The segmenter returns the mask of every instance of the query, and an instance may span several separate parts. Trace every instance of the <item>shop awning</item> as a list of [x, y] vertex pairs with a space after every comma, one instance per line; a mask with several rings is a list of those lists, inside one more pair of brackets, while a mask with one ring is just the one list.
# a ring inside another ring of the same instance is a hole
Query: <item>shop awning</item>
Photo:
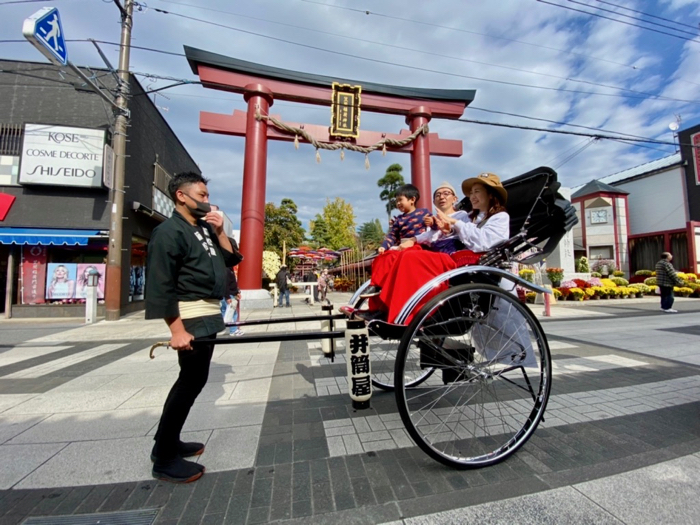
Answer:
[[78, 245], [83, 246], [87, 245], [90, 238], [99, 237], [101, 232], [94, 230], [54, 229], [22, 228], [0, 228], [0, 244], [37, 245]]

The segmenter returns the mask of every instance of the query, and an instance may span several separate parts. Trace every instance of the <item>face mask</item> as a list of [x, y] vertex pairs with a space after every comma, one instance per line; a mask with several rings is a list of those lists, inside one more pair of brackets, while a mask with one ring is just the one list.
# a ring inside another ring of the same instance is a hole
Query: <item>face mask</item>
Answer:
[[194, 218], [202, 218], [211, 211], [211, 204], [202, 202], [196, 200], [187, 194], [183, 193], [185, 195], [197, 204], [194, 208], [187, 205], [186, 206]]

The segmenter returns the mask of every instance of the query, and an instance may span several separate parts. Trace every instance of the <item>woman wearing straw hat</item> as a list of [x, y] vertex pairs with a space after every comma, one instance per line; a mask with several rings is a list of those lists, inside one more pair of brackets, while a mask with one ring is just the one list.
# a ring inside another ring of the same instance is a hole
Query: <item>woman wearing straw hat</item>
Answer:
[[[471, 202], [472, 211], [468, 213], [463, 211], [449, 215], [438, 209], [434, 220], [436, 228], [431, 234], [417, 239], [427, 244], [426, 249], [415, 248], [404, 250], [392, 269], [392, 274], [375, 296], [369, 298], [369, 311], [357, 314], [366, 318], [384, 318], [392, 322], [406, 303], [416, 291], [431, 279], [458, 266], [450, 254], [460, 247], [448, 243], [439, 251], [428, 251], [430, 246], [441, 246], [441, 240], [448, 238], [457, 238], [464, 248], [477, 254], [487, 251], [497, 244], [509, 238], [509, 225], [510, 219], [505, 207], [507, 200], [507, 192], [497, 175], [490, 173], [483, 173], [477, 176], [464, 180], [461, 188]], [[445, 283], [423, 299], [422, 304], [447, 287]]]

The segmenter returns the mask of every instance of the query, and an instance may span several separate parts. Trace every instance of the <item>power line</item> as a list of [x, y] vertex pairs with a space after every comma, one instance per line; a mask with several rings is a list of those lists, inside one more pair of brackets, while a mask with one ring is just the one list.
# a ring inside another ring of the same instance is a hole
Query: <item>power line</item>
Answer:
[[694, 37], [698, 36], [697, 32], [693, 33], [655, 22], [617, 12], [617, 11], [612, 10], [594, 6], [575, 0], [566, 0], [572, 3], [591, 8], [596, 9], [619, 16], [631, 19], [637, 21], [671, 30], [693, 36]]
[[[628, 143], [632, 145], [635, 143], [648, 143], [677, 146], [673, 143], [627, 134], [620, 132], [612, 132], [596, 128], [545, 119], [481, 108], [473, 107], [470, 106], [471, 109], [540, 121], [561, 125], [606, 132], [607, 133], [616, 133], [620, 136], [604, 135], [561, 130], [556, 130], [545, 128], [540, 128], [510, 124], [488, 122], [470, 119], [457, 119], [458, 121], [476, 124], [544, 132], [549, 133], [580, 136], [611, 140], [615, 140]], [[132, 72], [132, 74], [153, 79], [173, 80], [175, 83], [158, 89], [145, 91], [146, 95], [152, 93], [161, 91], [174, 87], [190, 84], [199, 84], [199, 81], [194, 81], [169, 77], [148, 73]], [[161, 52], [160, 50], [156, 50], [139, 46], [130, 46], [130, 47]], [[95, 41], [100, 43], [114, 45], [120, 44], [103, 41]], [[0, 72], [15, 73], [14, 71], [4, 71], [0, 70]], [[45, 77], [35, 77], [45, 81]], [[71, 84], [69, 81], [64, 83]]]
[[594, 143], [600, 139], [594, 138], [590, 138], [585, 144], [569, 155], [560, 162], [552, 167], [556, 170], [573, 159], [584, 151]]
[[563, 5], [550, 2], [546, 0], [535, 0], [538, 2], [561, 8], [604, 19], [620, 23], [626, 25], [638, 28], [673, 37], [679, 39], [696, 43], [700, 43], [700, 40], [693, 39], [674, 34], [643, 26], [606, 16], [586, 11]]
[[613, 140], [614, 142], [618, 142], [626, 145], [629, 146], [648, 149], [661, 152], [667, 155], [669, 151], [638, 143], [636, 144], [631, 144], [627, 142], [623, 139], [619, 139], [617, 140]]
[[[674, 142], [665, 141], [641, 137], [637, 138], [633, 136], [618, 136], [596, 133], [597, 134], [590, 133], [553, 129], [502, 123], [490, 122], [464, 118], [456, 119], [459, 122], [505, 128], [516, 129], [546, 133], [586, 137], [594, 139], [603, 139], [625, 143], [631, 146], [638, 146], [644, 144], [652, 144], [673, 146], [674, 148], [678, 145]], [[22, 75], [25, 76], [31, 76], [38, 79], [51, 81], [72, 86], [75, 84], [69, 82], [32, 75]], [[131, 74], [154, 78], [158, 78], [172, 79], [169, 77], [162, 77], [150, 74], [135, 72]], [[1, 73], [23, 74], [20, 72], [4, 70], [0, 70]], [[679, 144], [679, 146], [687, 146], [700, 149], [700, 146], [696, 146], [691, 144]], [[545, 120], [527, 116], [515, 115], [524, 118], [531, 118], [537, 120]], [[145, 91], [144, 95], [157, 91], [156, 89], [149, 91]], [[571, 126], [577, 126], [572, 124], [561, 123], [561, 124]], [[502, 112], [492, 111], [496, 114]]]
[[[549, 128], [539, 128], [515, 125], [511, 124], [493, 123], [468, 119], [457, 119], [458, 121], [512, 128], [560, 134], [565, 134], [630, 142], [630, 146], [635, 143], [652, 143], [675, 146], [675, 142], [672, 143], [630, 134], [586, 126], [557, 121], [518, 114], [469, 106], [469, 109], [533, 120], [559, 125], [579, 128], [606, 133], [606, 135], [587, 133], [579, 133], [571, 131], [559, 130], [553, 130]], [[144, 90], [144, 95], [146, 95], [182, 85], [195, 84], [201, 84], [201, 82], [178, 78], [134, 71], [131, 74], [153, 79], [174, 81], [174, 84], [151, 90]], [[37, 68], [38, 71], [46, 68]], [[64, 83], [72, 85], [69, 81]], [[44, 77], [35, 77], [37, 78], [44, 79]], [[61, 81], [50, 79], [57, 82]], [[608, 135], [612, 133], [617, 135]]]
[[43, 2], [41, 3], [46, 3], [46, 1], [44, 0], [14, 0], [10, 1], [0, 2], [0, 6], [4, 5], [15, 4], [34, 3]]
[[[646, 138], [634, 138], [620, 137], [609, 135], [562, 130], [558, 130], [502, 123], [490, 122], [464, 118], [460, 118], [455, 121], [466, 123], [524, 130], [547, 133], [578, 136], [617, 141], [624, 141], [632, 143], [642, 143], [662, 145], [676, 146], [676, 143], [662, 140]], [[688, 146], [694, 148], [700, 149], [700, 146], [696, 146], [691, 144], [682, 144], [682, 146]]]
[[554, 51], [565, 54], [569, 54], [609, 63], [637, 70], [640, 68], [632, 65], [625, 64], [594, 56], [578, 53], [568, 50], [564, 50], [556, 48], [495, 35], [477, 32], [449, 26], [432, 23], [421, 20], [417, 20], [380, 13], [368, 10], [330, 4], [312, 0], [299, 0], [306, 3], [321, 5], [326, 7], [340, 9], [380, 17], [407, 22], [424, 25], [432, 27], [470, 34], [508, 41]]
[[[498, 80], [446, 72], [422, 67], [403, 64], [391, 61], [360, 56], [355, 54], [331, 50], [322, 47], [305, 44], [286, 39], [263, 34], [207, 20], [155, 8], [151, 9], [157, 13], [175, 16], [190, 20], [215, 26], [288, 44], [351, 58], [395, 67], [444, 75], [449, 76], [518, 87], [577, 94], [636, 99], [646, 99], [650, 97], [639, 97], [616, 93], [602, 93], [534, 85]], [[674, 99], [675, 101], [693, 104], [700, 104], [698, 101]], [[666, 98], [655, 95], [651, 98], [660, 99]]]
[[350, 39], [354, 42], [361, 42], [412, 52], [421, 53], [427, 55], [481, 65], [546, 77], [564, 81], [578, 83], [633, 93], [659, 99], [665, 99], [677, 101], [694, 103], [694, 101], [671, 99], [663, 96], [627, 88], [586, 80], [560, 76], [503, 65], [480, 61], [413, 48], [395, 45], [377, 41], [359, 38], [355, 35], [351, 36], [306, 27], [228, 11], [216, 9], [170, 0], [159, 0], [161, 1], [183, 6], [235, 16], [244, 18], [312, 32], [338, 38]]
[[559, 154], [548, 160], [542, 164], [548, 166], [553, 164], [555, 160], [559, 159], [559, 158], [569, 154], [572, 150], [579, 148], [584, 145], [588, 142], [593, 139], [588, 138], [584, 138], [582, 141], [578, 142], [569, 148], [563, 151]]
[[[613, 133], [619, 136], [579, 133], [567, 133], [561, 130], [554, 130], [547, 128], [524, 127], [515, 125], [508, 125], [504, 127], [509, 127], [547, 132], [570, 134], [596, 138], [605, 138], [610, 140], [627, 141], [631, 141], [630, 145], [634, 145], [635, 142], [644, 143], [656, 143], [675, 146], [675, 143], [670, 143], [647, 138], [646, 137], [598, 128], [574, 124], [513, 113], [468, 106], [468, 109], [472, 109], [495, 114], [499, 114], [538, 121], [551, 123], [553, 124], [597, 131], [609, 134]], [[145, 91], [145, 95], [170, 88], [188, 84], [201, 84], [201, 82], [183, 80], [174, 84], [153, 90]], [[161, 79], [175, 81], [179, 80], [173, 77], [165, 77], [148, 73], [132, 72], [132, 74], [139, 76], [143, 76], [154, 79]], [[464, 119], [455, 119], [459, 121], [488, 124], [487, 122], [481, 121], [475, 121]], [[223, 97], [201, 97], [202, 98], [211, 98], [224, 99]], [[196, 95], [181, 95], [185, 96], [200, 97]], [[491, 123], [497, 127], [500, 123]], [[321, 110], [323, 108], [314, 108]]]
[[595, 0], [601, 3], [624, 10], [636, 13], [648, 17], [657, 19], [675, 24], [686, 27], [691, 28], [698, 31], [698, 27], [687, 24], [662, 17], [627, 7], [602, 0]]
[[633, 138], [645, 138], [640, 136], [605, 129], [574, 124], [558, 121], [519, 114], [481, 108], [470, 105], [468, 109], [487, 112], [490, 113], [516, 117], [559, 125], [563, 125], [577, 128], [586, 129], [593, 131], [599, 131], [608, 133], [612, 133]]
[[[617, 96], [625, 98], [642, 99], [652, 98], [654, 99], [693, 104], [700, 104], [696, 101], [673, 98], [616, 86], [598, 83], [580, 79], [568, 78], [516, 68], [455, 57], [373, 41], [360, 39], [354, 39], [360, 41], [437, 56], [532, 74], [536, 74], [569, 82], [575, 82], [642, 95], [642, 97], [626, 97], [621, 94], [592, 92], [517, 83], [450, 73], [408, 65], [382, 61], [366, 57], [362, 57], [295, 42], [245, 30], [190, 16], [154, 8], [153, 10], [163, 14], [167, 14], [250, 34], [312, 49], [375, 62], [383, 64], [476, 80], [520, 87], [602, 96]], [[225, 11], [206, 8], [200, 8], [249, 18], [320, 33], [343, 38], [351, 38], [346, 36], [264, 19], [245, 15], [239, 15]], [[129, 47], [175, 56], [186, 56], [182, 53], [171, 52], [140, 46], [133, 46]], [[0, 40], [0, 43], [11, 43], [23, 42], [22, 40]], [[108, 45], [120, 45], [116, 43], [96, 40], [94, 41]], [[89, 39], [68, 40], [68, 42], [81, 42], [90, 41]], [[191, 6], [191, 4], [172, 2], [180, 5]]]

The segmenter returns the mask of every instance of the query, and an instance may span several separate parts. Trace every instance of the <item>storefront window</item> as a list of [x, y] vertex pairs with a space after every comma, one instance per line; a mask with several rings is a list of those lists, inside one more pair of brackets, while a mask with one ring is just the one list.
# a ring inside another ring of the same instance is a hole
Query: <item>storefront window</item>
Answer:
[[145, 278], [146, 252], [147, 240], [137, 237], [132, 237], [131, 265], [130, 270], [129, 302], [144, 300]]
[[98, 282], [98, 301], [104, 301], [106, 240], [96, 239], [90, 241], [87, 246], [56, 246], [26, 245], [22, 246], [22, 253], [20, 283], [20, 302], [24, 305], [51, 303], [68, 304], [85, 302], [87, 281], [86, 277], [91, 269], [95, 269], [100, 275]]

